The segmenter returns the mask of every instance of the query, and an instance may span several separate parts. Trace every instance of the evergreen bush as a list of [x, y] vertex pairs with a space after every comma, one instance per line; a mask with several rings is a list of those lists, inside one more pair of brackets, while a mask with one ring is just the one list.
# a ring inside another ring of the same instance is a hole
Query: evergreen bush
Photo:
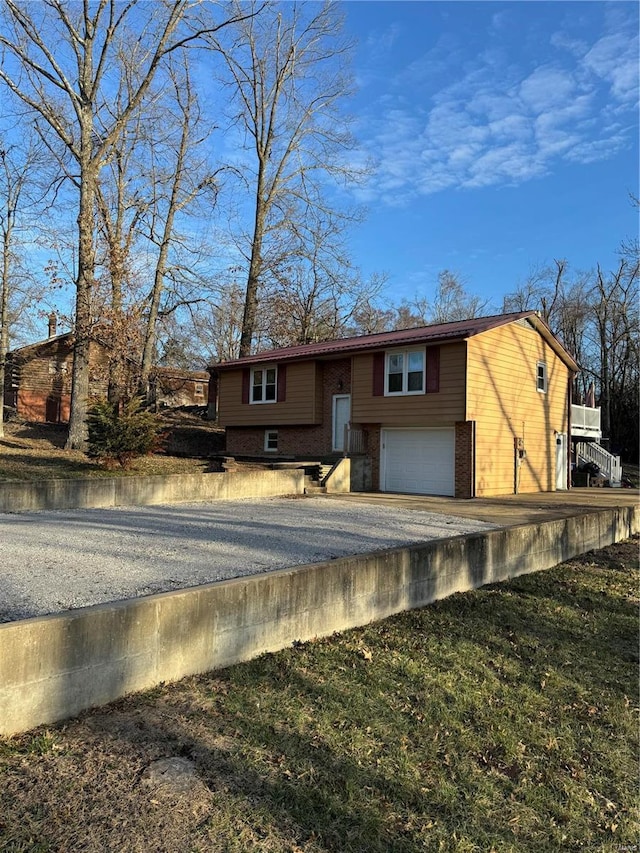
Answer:
[[88, 417], [88, 455], [107, 464], [112, 464], [116, 461], [124, 468], [129, 467], [135, 458], [149, 454], [161, 448], [162, 442], [162, 425], [157, 415], [144, 410], [141, 398], [135, 397], [121, 406], [105, 401], [98, 402], [90, 409]]

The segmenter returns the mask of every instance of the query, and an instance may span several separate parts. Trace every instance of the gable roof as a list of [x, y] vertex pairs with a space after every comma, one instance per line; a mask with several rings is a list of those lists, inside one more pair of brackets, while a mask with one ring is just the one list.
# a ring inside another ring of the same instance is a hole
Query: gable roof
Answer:
[[402, 345], [450, 343], [463, 340], [506, 324], [525, 319], [539, 332], [570, 369], [577, 371], [579, 366], [553, 334], [548, 326], [535, 311], [524, 311], [436, 324], [420, 327], [280, 348], [261, 352], [238, 359], [220, 362], [209, 369], [216, 370], [226, 370], [268, 362], [283, 362], [295, 360], [309, 360], [361, 351], [372, 350]]
[[[15, 349], [7, 353], [7, 358], [24, 362], [34, 358], [41, 357], [52, 344], [68, 343], [72, 350], [75, 339], [73, 331], [68, 331]], [[205, 371], [196, 371], [168, 366], [158, 366], [154, 365], [151, 369], [154, 374], [166, 377], [208, 382], [209, 378], [209, 373]], [[106, 350], [110, 350], [111, 346], [105, 341], [92, 334], [91, 341]], [[124, 356], [130, 364], [136, 366], [139, 362], [131, 356]]]
[[66, 332], [39, 341], [16, 348], [8, 352], [7, 355], [13, 357], [18, 357], [26, 360], [30, 357], [36, 355], [48, 345], [55, 343], [59, 343], [68, 340], [73, 343], [73, 332]]

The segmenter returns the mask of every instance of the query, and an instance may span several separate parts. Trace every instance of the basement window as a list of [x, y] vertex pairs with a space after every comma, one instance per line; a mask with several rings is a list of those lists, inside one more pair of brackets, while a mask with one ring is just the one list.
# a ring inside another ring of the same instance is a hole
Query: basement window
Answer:
[[276, 452], [278, 449], [278, 430], [269, 430], [265, 430], [264, 450], [270, 452]]

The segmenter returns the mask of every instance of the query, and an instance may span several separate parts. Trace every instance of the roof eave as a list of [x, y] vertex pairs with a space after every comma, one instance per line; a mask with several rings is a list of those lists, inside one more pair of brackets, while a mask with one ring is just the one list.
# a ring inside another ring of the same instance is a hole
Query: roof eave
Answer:
[[[433, 327], [419, 327], [403, 330], [398, 333], [386, 332], [325, 342], [326, 348], [310, 349], [301, 351], [302, 347], [287, 347], [258, 353], [248, 356], [211, 365], [208, 369], [215, 372], [238, 369], [271, 362], [306, 361], [322, 360], [338, 356], [347, 356], [353, 353], [370, 352], [415, 343], [438, 345], [458, 342], [514, 321], [536, 315], [533, 310], [502, 315], [494, 315], [486, 318], [486, 322], [476, 328], [470, 326], [452, 334], [445, 330], [438, 334], [425, 334], [425, 330]], [[467, 322], [476, 324], [480, 318], [472, 318]], [[395, 335], [393, 340], [388, 339], [388, 335]], [[445, 323], [432, 325], [449, 325]]]

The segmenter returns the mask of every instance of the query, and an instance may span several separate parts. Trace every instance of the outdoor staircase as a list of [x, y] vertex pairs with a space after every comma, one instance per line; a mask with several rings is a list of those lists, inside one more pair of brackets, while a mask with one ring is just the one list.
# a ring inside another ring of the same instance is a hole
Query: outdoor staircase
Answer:
[[595, 463], [598, 467], [603, 477], [608, 480], [611, 487], [620, 487], [622, 478], [622, 469], [620, 457], [612, 454], [599, 444], [594, 442], [580, 442], [576, 444], [576, 451], [578, 466], [587, 462]]
[[320, 480], [315, 478], [315, 476], [307, 474], [304, 478], [304, 494], [312, 496], [322, 494], [326, 494], [326, 487], [322, 485]]
[[324, 484], [327, 477], [333, 468], [333, 464], [319, 463], [311, 469], [310, 473], [305, 473], [305, 494], [310, 495], [326, 494], [327, 489]]

